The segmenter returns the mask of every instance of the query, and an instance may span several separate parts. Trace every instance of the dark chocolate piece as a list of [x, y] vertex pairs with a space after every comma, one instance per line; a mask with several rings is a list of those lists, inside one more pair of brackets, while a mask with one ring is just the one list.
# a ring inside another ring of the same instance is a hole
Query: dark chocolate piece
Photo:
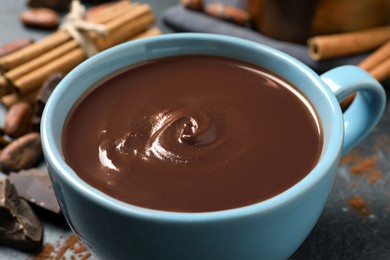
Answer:
[[45, 105], [51, 94], [60, 81], [64, 78], [64, 74], [60, 73], [55, 73], [48, 76], [48, 77], [43, 84], [38, 93], [36, 98], [32, 120], [33, 130], [38, 132], [39, 131], [41, 118]]
[[31, 203], [55, 213], [60, 213], [61, 211], [55, 196], [50, 180], [48, 173], [46, 169], [34, 168], [29, 169], [18, 172], [10, 172], [9, 178], [14, 185], [20, 197], [24, 198]]
[[24, 199], [20, 199], [14, 186], [7, 178], [4, 178], [0, 180], [0, 244], [2, 244], [23, 250], [30, 250], [39, 248], [42, 244], [43, 232], [43, 227], [40, 221], [28, 203]]

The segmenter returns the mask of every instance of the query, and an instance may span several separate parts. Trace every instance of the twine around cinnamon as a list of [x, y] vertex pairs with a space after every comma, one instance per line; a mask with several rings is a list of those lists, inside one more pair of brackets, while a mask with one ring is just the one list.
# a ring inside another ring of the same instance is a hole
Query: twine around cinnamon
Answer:
[[[8, 105], [20, 98], [28, 97], [30, 92], [35, 92], [41, 85], [50, 73], [58, 72], [67, 73], [95, 51], [99, 52], [110, 47], [137, 37], [145, 37], [153, 35], [160, 34], [159, 30], [155, 28], [148, 34], [148, 27], [153, 23], [155, 18], [148, 4], [134, 4], [127, 1], [120, 1], [109, 5], [105, 4], [106, 5], [101, 14], [95, 16], [91, 15], [88, 21], [104, 25], [104, 31], [100, 25], [98, 30], [86, 31], [92, 24], [82, 22], [86, 27], [81, 28], [81, 31], [88, 34], [88, 38], [94, 45], [95, 50], [89, 54], [84, 50], [76, 40], [72, 38], [68, 32], [64, 30], [59, 30], [46, 38], [17, 52], [4, 57], [4, 59], [0, 58], [0, 67], [8, 69], [0, 78], [0, 96], [6, 96], [2, 98], [2, 102]], [[77, 10], [79, 17], [84, 15], [84, 10]], [[26, 52], [30, 55], [27, 60], [24, 55]], [[31, 49], [37, 53], [30, 53]], [[78, 1], [74, 1], [74, 2], [77, 6]]]
[[[7, 107], [9, 107], [16, 103], [20, 101], [33, 102], [34, 102], [39, 89], [38, 88], [34, 90], [26, 93], [26, 94], [21, 95], [21, 93], [15, 92], [10, 93], [2, 97], [1, 100], [2, 104], [6, 106]], [[161, 33], [160, 29], [156, 27], [153, 27], [149, 29], [136, 35], [135, 37], [128, 39], [128, 41], [131, 41], [137, 39], [154, 36], [161, 34]], [[76, 54], [77, 57], [80, 54]], [[2, 79], [0, 76], [0, 80]], [[70, 57], [72, 56], [67, 56]]]
[[95, 32], [100, 35], [105, 36], [109, 33], [108, 32], [105, 25], [101, 24], [94, 23], [84, 20], [85, 11], [85, 7], [80, 4], [79, 0], [72, 0], [71, 4], [70, 13], [66, 15], [64, 22], [60, 27], [60, 29], [67, 31], [77, 43], [84, 51], [87, 57], [90, 57], [98, 53], [98, 49], [96, 48], [95, 44], [89, 35], [89, 32]]
[[[6, 56], [0, 58], [0, 72], [6, 72], [11, 70], [25, 63], [34, 59], [47, 52], [72, 39], [71, 35], [67, 31], [63, 30], [58, 30], [50, 35], [19, 50]], [[94, 8], [99, 8], [104, 7], [105, 12], [100, 12], [98, 16], [96, 14], [95, 16], [89, 15], [92, 8], [86, 12], [85, 16], [87, 21], [101, 24], [106, 23], [127, 12], [131, 12], [131, 8], [136, 6], [139, 4], [131, 3], [128, 1], [120, 1], [113, 4], [106, 4], [100, 5]]]

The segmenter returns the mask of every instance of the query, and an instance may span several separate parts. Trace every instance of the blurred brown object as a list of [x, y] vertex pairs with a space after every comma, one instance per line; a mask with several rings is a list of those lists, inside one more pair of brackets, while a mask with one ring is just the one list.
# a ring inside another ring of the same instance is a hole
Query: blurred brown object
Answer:
[[34, 28], [45, 29], [54, 29], [58, 27], [60, 21], [60, 17], [58, 13], [55, 11], [51, 9], [47, 8], [30, 8], [30, 9], [23, 11], [20, 15], [20, 19], [22, 23], [26, 26]]
[[[49, 74], [57, 72], [67, 73], [88, 57], [87, 50], [82, 48], [76, 40], [65, 30], [58, 30], [39, 41], [18, 51], [0, 58], [0, 68], [4, 72], [0, 77], [0, 90], [1, 102], [7, 107], [21, 100], [29, 102], [33, 102], [42, 84]], [[132, 39], [141, 35], [147, 36], [159, 34], [159, 31], [153, 30], [152, 32], [148, 31], [149, 26], [153, 24], [155, 20], [154, 14], [148, 4], [140, 4], [123, 1], [117, 1], [116, 5], [121, 7], [115, 12], [109, 12], [109, 14], [97, 16], [95, 21], [87, 21], [104, 26], [106, 33], [100, 35], [98, 31], [89, 31], [88, 34], [98, 53], [99, 52], [116, 45]], [[78, 0], [71, 3], [78, 4]]]
[[249, 6], [249, 12], [252, 16], [252, 20], [256, 30], [268, 36], [278, 40], [300, 43], [305, 43], [307, 39], [311, 34], [311, 25], [315, 12], [318, 0], [288, 0], [290, 1], [282, 0], [251, 0]]
[[245, 25], [250, 23], [251, 17], [248, 11], [242, 8], [217, 0], [209, 2], [201, 0], [180, 0], [181, 3], [185, 8], [196, 11], [201, 11], [213, 17], [231, 22], [240, 25]]
[[249, 0], [248, 7], [256, 30], [266, 35], [279, 40], [300, 43], [305, 43], [309, 37], [319, 35], [341, 33], [371, 28], [390, 24], [390, 0], [292, 0], [288, 1], [280, 0]]
[[248, 11], [250, 15], [253, 19], [257, 18], [261, 13], [261, 0], [248, 0]]
[[36, 8], [37, 7], [42, 7], [52, 9], [58, 11], [64, 11], [69, 9], [69, 7], [71, 0], [28, 0], [26, 4], [30, 7]]
[[312, 34], [317, 35], [337, 33], [347, 32], [365, 29], [373, 27], [382, 26], [389, 24], [390, 12], [390, 1], [388, 0], [319, 0], [315, 16], [312, 27]]
[[240, 25], [244, 25], [248, 23], [250, 21], [250, 17], [249, 13], [245, 11], [230, 5], [225, 4], [221, 2], [213, 2], [215, 3], [210, 3], [206, 5], [204, 9], [205, 13], [217, 18], [233, 22]]
[[202, 10], [203, 6], [203, 1], [201, 0], [182, 0], [180, 1], [183, 6], [189, 9], [194, 10]]

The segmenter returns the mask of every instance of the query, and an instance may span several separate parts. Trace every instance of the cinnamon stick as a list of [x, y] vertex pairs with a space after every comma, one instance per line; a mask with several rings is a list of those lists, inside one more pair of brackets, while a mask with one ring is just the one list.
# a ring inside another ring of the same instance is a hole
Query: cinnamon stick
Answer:
[[314, 60], [321, 60], [333, 58], [355, 54], [365, 52], [377, 48], [389, 40], [390, 40], [390, 26], [383, 26], [385, 27], [380, 27], [352, 32], [346, 33], [328, 35], [316, 36], [309, 39], [307, 43], [310, 56]]
[[[18, 51], [8, 55], [0, 58], [0, 71], [4, 72], [8, 71], [45, 53], [73, 39], [72, 38], [67, 31], [59, 30], [52, 34]], [[120, 1], [108, 7], [106, 12], [99, 15], [93, 16], [88, 19], [88, 21], [96, 23], [102, 23], [107, 22], [112, 20], [116, 17], [130, 11], [129, 8], [132, 8], [133, 6], [137, 6], [137, 4], [132, 4], [128, 1]]]
[[[42, 55], [23, 64], [5, 73], [5, 77], [11, 81], [14, 81], [18, 78], [35, 69], [40, 67], [57, 58], [67, 54], [70, 51], [78, 47], [78, 45], [75, 41], [71, 40], [59, 46]], [[136, 5], [132, 5], [127, 1], [121, 1], [116, 5], [110, 4], [109, 13], [106, 15], [106, 13], [103, 13], [99, 16], [89, 18], [94, 21], [105, 22], [113, 20], [116, 16], [124, 14], [131, 11]]]
[[[23, 101], [32, 102], [34, 101], [37, 94], [38, 94], [39, 88], [34, 87], [31, 91], [23, 92], [14, 92], [2, 97], [1, 102], [7, 107], [9, 107], [19, 101]], [[162, 32], [156, 27], [153, 27], [139, 34], [134, 36], [129, 39], [126, 40], [129, 41], [146, 37], [150, 37], [153, 36], [158, 35]], [[45, 71], [39, 72], [39, 75], [44, 78], [46, 77], [47, 69], [45, 73]], [[30, 82], [39, 81], [42, 79], [38, 78], [35, 78], [33, 81], [31, 78], [26, 81]], [[79, 53], [75, 54], [74, 54], [73, 60], [76, 57], [80, 57]], [[66, 61], [58, 61], [62, 63]], [[30, 87], [32, 86], [34, 85], [30, 85]], [[37, 74], [34, 75], [37, 76]]]
[[19, 94], [15, 92], [7, 95], [1, 98], [1, 101], [4, 106], [9, 108], [10, 107], [14, 104], [20, 101], [24, 101], [29, 103], [32, 104], [35, 102], [35, 99], [39, 91], [38, 89], [28, 93], [25, 95], [19, 95]]
[[[29, 100], [37, 94], [35, 94], [43, 82], [49, 74], [57, 72], [67, 73], [85, 59], [85, 55], [83, 50], [72, 42], [68, 42], [58, 47], [47, 54], [49, 56], [56, 50], [63, 48], [66, 49], [66, 45], [71, 50], [63, 55], [58, 55], [58, 57], [30, 71], [23, 75], [21, 75], [21, 69], [16, 68], [6, 73], [13, 78], [13, 85], [17, 88], [17, 92], [4, 96], [1, 101], [7, 107], [20, 100]], [[155, 27], [148, 29], [148, 26], [154, 21], [154, 17], [149, 6], [140, 8], [141, 12], [136, 12], [136, 15], [129, 16], [127, 13], [124, 21], [129, 22], [124, 26], [112, 27], [112, 31], [110, 36], [106, 36], [111, 40], [106, 39], [99, 41], [100, 43], [99, 48], [104, 49], [112, 46], [118, 43], [141, 38], [160, 34], [161, 33], [159, 29]], [[46, 59], [43, 54], [43, 59], [42, 57], [32, 60], [35, 62]], [[26, 68], [30, 66], [35, 67], [26, 63], [25, 66], [21, 66], [21, 68]], [[0, 84], [2, 79], [0, 76]], [[126, 36], [130, 37], [123, 39]], [[125, 30], [122, 28], [128, 28]], [[72, 49], [75, 45], [76, 47]]]
[[0, 57], [8, 55], [33, 43], [34, 41], [32, 38], [28, 37], [23, 37], [23, 38], [11, 41], [0, 45]]
[[[146, 27], [154, 22], [155, 18], [154, 14], [152, 13], [149, 5], [144, 5], [139, 8], [132, 13], [127, 14], [107, 24], [107, 28], [109, 32], [107, 36], [95, 38], [95, 43], [99, 51], [101, 51], [118, 44], [123, 42], [132, 37], [144, 31]], [[127, 26], [123, 26], [124, 23]]]
[[388, 57], [388, 58], [380, 63], [369, 71], [370, 74], [379, 81], [383, 81], [389, 77], [390, 75], [390, 57]]
[[41, 67], [50, 62], [65, 55], [74, 49], [78, 47], [78, 44], [74, 41], [69, 41], [50, 51], [36, 58], [17, 67], [5, 73], [4, 72], [4, 76], [11, 81], [16, 81], [16, 79], [21, 77], [40, 67]]
[[28, 61], [45, 53], [49, 50], [54, 48], [61, 44], [62, 44], [71, 39], [71, 36], [67, 32], [63, 31], [58, 31], [43, 39], [32, 44], [26, 47], [8, 55], [0, 58], [0, 71], [4, 72], [16, 67]]
[[68, 72], [79, 64], [85, 59], [84, 52], [81, 48], [77, 48], [57, 59], [56, 59], [45, 65], [21, 77], [16, 79], [12, 84], [19, 90], [17, 91], [23, 95], [35, 89], [40, 87], [48, 75], [55, 72], [64, 73], [64, 74]]
[[368, 71], [373, 69], [376, 66], [381, 63], [390, 58], [390, 39], [388, 42], [379, 48], [362, 61], [359, 64], [360, 67]]
[[[0, 80], [0, 89], [3, 95], [9, 93], [10, 87], [8, 83], [11, 82], [13, 87], [23, 95], [40, 86], [48, 74], [55, 72], [61, 72], [66, 73], [86, 58], [83, 50], [82, 50], [73, 39], [60, 45], [44, 54], [9, 71], [4, 76], [9, 80]], [[149, 5], [131, 5], [131, 11], [128, 7], [126, 12], [122, 12], [122, 15], [117, 16], [107, 23], [108, 36], [101, 36], [91, 33], [91, 36], [95, 43], [99, 51], [103, 50], [127, 40], [144, 31], [148, 26], [154, 22], [154, 16]]]
[[86, 21], [88, 21], [96, 23], [105, 23], [109, 21], [114, 19], [116, 17], [125, 13], [129, 11], [129, 9], [139, 5], [139, 3], [132, 3], [129, 1], [119, 1], [114, 3], [112, 2], [101, 4], [97, 6], [88, 9], [85, 14], [84, 17]]
[[[144, 31], [154, 20], [154, 16], [151, 12], [150, 5], [144, 5], [139, 7], [132, 12], [119, 17], [107, 25], [109, 32], [107, 36], [101, 36], [94, 39], [97, 47], [99, 51], [103, 50], [123, 42], [136, 35]], [[38, 88], [42, 83], [47, 75], [54, 72], [59, 72], [66, 73], [83, 61], [85, 58], [85, 54], [81, 47], [77, 47], [68, 53], [57, 58], [42, 66], [38, 67], [34, 70], [22, 76], [17, 77], [13, 80], [13, 84], [21, 94], [25, 94], [33, 89]], [[118, 20], [122, 22], [118, 24]]]
[[[0, 81], [0, 96], [3, 96], [7, 94], [12, 90], [12, 86], [8, 86], [10, 82], [14, 82], [18, 78], [42, 66], [55, 59], [64, 55], [71, 50], [77, 47], [77, 43], [73, 39], [69, 37], [69, 40], [54, 47], [52, 47], [66, 38], [62, 31], [60, 34], [54, 33], [55, 37], [49, 36], [47, 41], [46, 38], [38, 44], [42, 49], [38, 50], [37, 53], [41, 53], [45, 49], [44, 53], [36, 57], [36, 55], [29, 53], [28, 58], [23, 53], [30, 51], [36, 51], [36, 48], [31, 48], [25, 49], [19, 52], [18, 55], [9, 56], [9, 58], [15, 62], [13, 65], [23, 61], [25, 62], [10, 70], [4, 75], [8, 80], [2, 79]], [[109, 8], [105, 8], [106, 12], [101, 11], [99, 16], [98, 14], [89, 18], [93, 22], [109, 22], [114, 20], [119, 16], [132, 13], [135, 8], [141, 6], [138, 4], [132, 4], [128, 1], [121, 1], [115, 4], [110, 4]], [[48, 45], [45, 43], [48, 41], [52, 41], [54, 39], [55, 43]], [[27, 61], [24, 59], [30, 59]], [[61, 39], [61, 41], [57, 40]]]
[[[375, 51], [358, 64], [359, 67], [366, 70], [368, 72], [376, 79], [379, 81], [382, 81], [386, 79], [390, 76], [390, 40]], [[351, 104], [357, 94], [353, 93], [343, 100], [341, 106], [344, 110]]]

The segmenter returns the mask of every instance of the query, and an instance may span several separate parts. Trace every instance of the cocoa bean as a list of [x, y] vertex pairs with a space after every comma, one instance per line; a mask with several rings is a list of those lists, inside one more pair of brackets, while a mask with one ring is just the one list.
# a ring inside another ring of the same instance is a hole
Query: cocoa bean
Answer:
[[0, 57], [7, 55], [16, 51], [34, 42], [34, 40], [30, 38], [21, 38], [7, 43], [0, 46]]
[[181, 4], [185, 7], [192, 10], [201, 10], [203, 7], [203, 1], [201, 0], [181, 0]]
[[53, 29], [57, 27], [58, 27], [59, 21], [59, 17], [58, 13], [50, 9], [46, 8], [32, 8], [30, 9], [25, 11], [21, 14], [20, 18], [23, 24], [29, 27], [39, 28], [44, 29]]
[[25, 134], [30, 130], [31, 124], [32, 112], [32, 108], [30, 104], [26, 102], [18, 102], [11, 106], [8, 111], [6, 115], [4, 130], [5, 134], [13, 138], [17, 138]]
[[52, 9], [58, 11], [65, 11], [69, 9], [69, 7], [71, 0], [30, 0], [27, 2], [27, 6], [36, 8], [41, 7]]
[[249, 13], [244, 10], [235, 7], [230, 5], [219, 2], [214, 2], [216, 3], [211, 3], [206, 5], [205, 9], [205, 13], [209, 15], [214, 17], [232, 22], [240, 25], [244, 25], [250, 22], [250, 17]]
[[19, 171], [23, 169], [27, 169], [33, 166], [40, 160], [42, 156], [42, 152], [40, 136], [39, 133], [31, 132], [13, 141], [8, 145], [4, 148], [0, 155], [0, 170], [5, 173], [9, 173], [11, 171]]

